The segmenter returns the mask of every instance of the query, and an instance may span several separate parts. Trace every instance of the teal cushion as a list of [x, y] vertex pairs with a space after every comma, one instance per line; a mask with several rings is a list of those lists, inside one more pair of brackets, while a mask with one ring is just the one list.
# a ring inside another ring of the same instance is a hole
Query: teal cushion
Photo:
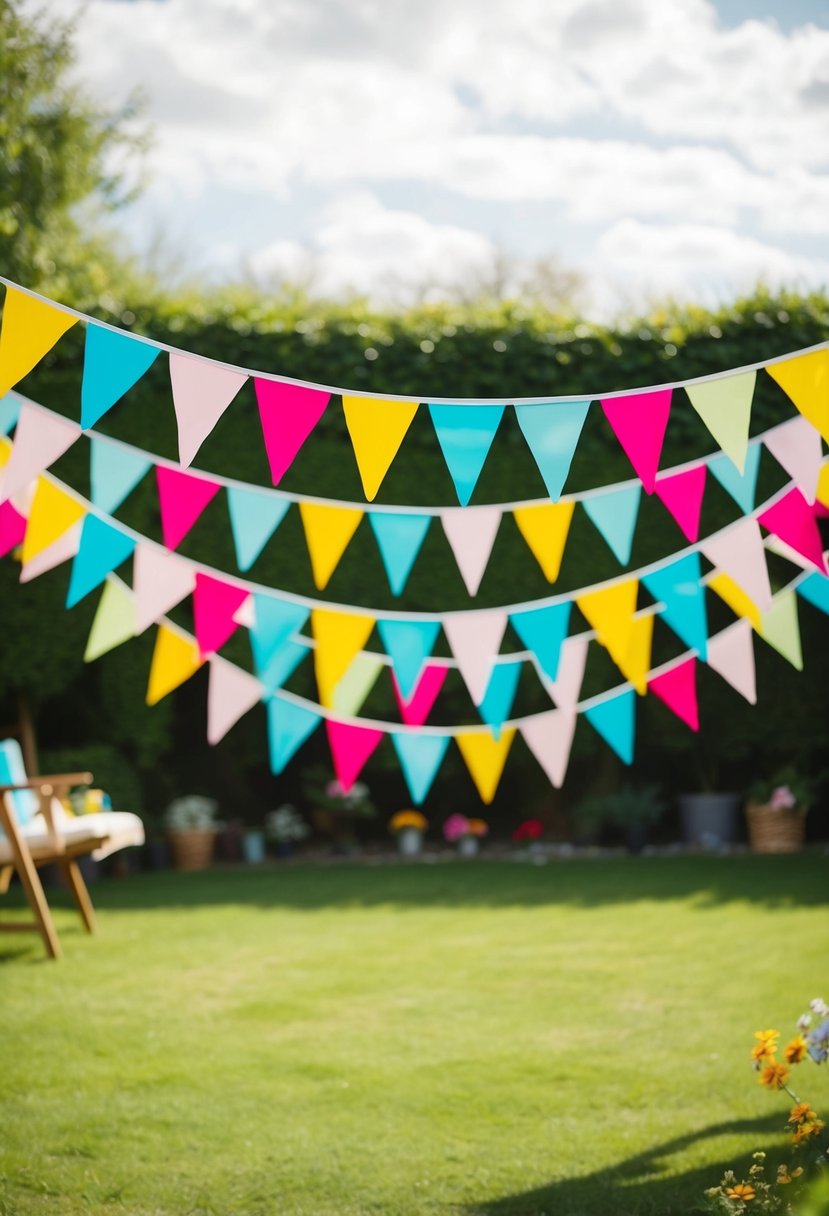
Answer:
[[[7, 739], [0, 742], [0, 785], [18, 783], [27, 779], [20, 743], [15, 739]], [[19, 790], [9, 795], [19, 824], [26, 824], [38, 812], [40, 803], [38, 796], [32, 790]]]

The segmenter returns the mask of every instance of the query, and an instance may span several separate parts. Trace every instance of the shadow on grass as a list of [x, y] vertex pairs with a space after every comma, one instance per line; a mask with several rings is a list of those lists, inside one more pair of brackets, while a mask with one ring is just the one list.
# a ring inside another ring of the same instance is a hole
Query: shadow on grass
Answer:
[[[750, 1154], [722, 1160], [678, 1173], [670, 1172], [670, 1159], [675, 1154], [687, 1151], [695, 1143], [727, 1135], [752, 1133], [759, 1149], [780, 1129], [780, 1116], [772, 1114], [751, 1120], [730, 1121], [712, 1125], [698, 1132], [677, 1137], [607, 1168], [575, 1179], [565, 1179], [531, 1190], [468, 1207], [470, 1216], [686, 1216], [705, 1211], [704, 1191], [719, 1183], [725, 1170], [733, 1168], [739, 1177], [747, 1176], [751, 1161]], [[769, 1151], [766, 1174], [770, 1179], [774, 1177], [778, 1160], [784, 1160], [784, 1152]]]

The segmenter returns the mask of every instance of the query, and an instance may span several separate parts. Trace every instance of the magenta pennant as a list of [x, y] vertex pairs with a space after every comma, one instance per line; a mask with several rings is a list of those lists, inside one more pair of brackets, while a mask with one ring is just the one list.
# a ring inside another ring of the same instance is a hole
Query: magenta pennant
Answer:
[[655, 480], [670, 412], [672, 389], [668, 388], [649, 392], [602, 399], [602, 408], [616, 436], [648, 494], [654, 492]]
[[246, 374], [208, 361], [172, 352], [169, 357], [169, 370], [178, 430], [180, 463], [186, 466], [191, 464], [201, 446], [248, 378]]
[[559, 789], [563, 784], [566, 775], [578, 714], [573, 710], [563, 710], [557, 709], [544, 712], [524, 721], [520, 726], [520, 732], [526, 743], [554, 787]]
[[1, 495], [3, 500], [10, 499], [19, 491], [24, 489], [42, 472], [58, 460], [80, 436], [81, 428], [75, 422], [38, 409], [27, 403], [23, 403], [15, 431], [14, 445], [5, 469], [0, 475]]
[[25, 535], [27, 522], [23, 515], [18, 512], [10, 502], [6, 501], [0, 504], [0, 556], [4, 556], [17, 546], [22, 544]]
[[809, 504], [814, 504], [823, 458], [821, 435], [805, 417], [799, 415], [767, 431], [763, 438], [766, 448], [786, 471], [800, 489]]
[[213, 746], [220, 741], [237, 721], [262, 699], [263, 686], [254, 676], [214, 654], [209, 661], [209, 680], [207, 700], [207, 742]]
[[793, 488], [779, 501], [758, 515], [758, 521], [769, 531], [804, 557], [823, 573], [827, 572], [820, 533], [814, 512], [799, 489]]
[[335, 773], [346, 794], [358, 778], [365, 764], [383, 738], [383, 732], [379, 729], [353, 725], [328, 719], [325, 723]]
[[707, 660], [709, 667], [720, 675], [751, 704], [756, 704], [756, 679], [752, 624], [747, 618], [741, 618], [709, 639]]
[[277, 485], [293, 461], [301, 447], [321, 417], [330, 399], [330, 394], [321, 390], [256, 378], [255, 386], [265, 446], [270, 468], [273, 485]]
[[426, 664], [414, 689], [408, 700], [404, 700], [395, 672], [390, 667], [395, 696], [403, 722], [408, 725], [419, 726], [425, 723], [448, 674], [448, 667]]
[[140, 634], [151, 625], [158, 622], [166, 613], [194, 590], [194, 578], [191, 566], [177, 555], [165, 551], [154, 544], [138, 544], [133, 559], [133, 591], [135, 599], [136, 635]]
[[191, 529], [206, 507], [219, 491], [220, 485], [205, 478], [182, 472], [159, 464], [155, 469], [161, 517], [162, 533], [165, 546], [174, 550]]
[[688, 540], [694, 543], [698, 539], [702, 504], [706, 481], [706, 467], [704, 463], [672, 475], [658, 478], [655, 483], [655, 493], [674, 518]]
[[239, 626], [233, 616], [250, 594], [247, 589], [198, 572], [195, 576], [195, 586], [193, 594], [194, 626], [197, 641], [202, 657], [219, 650]]
[[768, 611], [772, 599], [762, 538], [757, 521], [751, 517], [747, 517], [728, 527], [720, 533], [709, 538], [700, 546], [701, 552], [718, 569], [729, 575], [757, 606], [762, 611]]
[[658, 697], [687, 725], [695, 732], [699, 730], [699, 718], [696, 685], [696, 658], [692, 657], [680, 664], [648, 680], [648, 689]]

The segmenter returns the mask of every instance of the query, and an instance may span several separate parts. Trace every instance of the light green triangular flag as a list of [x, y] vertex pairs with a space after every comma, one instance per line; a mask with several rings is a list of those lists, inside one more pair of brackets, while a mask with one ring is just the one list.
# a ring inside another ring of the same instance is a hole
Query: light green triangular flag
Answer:
[[761, 616], [761, 636], [776, 650], [799, 671], [803, 671], [803, 663], [796, 594], [794, 590], [786, 590], [775, 595], [770, 609]]
[[756, 370], [684, 387], [693, 406], [719, 446], [739, 469], [740, 473], [744, 473], [752, 402], [756, 378]]
[[356, 656], [343, 677], [336, 686], [333, 694], [331, 708], [337, 713], [346, 716], [357, 715], [375, 683], [384, 664], [381, 656], [361, 652]]
[[84, 656], [84, 662], [90, 662], [134, 636], [136, 632], [136, 620], [134, 598], [131, 590], [118, 579], [108, 578], [105, 583], [91, 628]]

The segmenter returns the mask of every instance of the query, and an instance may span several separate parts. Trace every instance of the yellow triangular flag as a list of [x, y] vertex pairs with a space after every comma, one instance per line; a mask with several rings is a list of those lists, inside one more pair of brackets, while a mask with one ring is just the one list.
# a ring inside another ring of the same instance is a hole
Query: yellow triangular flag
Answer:
[[185, 637], [160, 623], [158, 628], [152, 660], [146, 699], [146, 703], [151, 706], [157, 704], [162, 698], [189, 679], [202, 665], [202, 660], [195, 638]]
[[316, 608], [311, 611], [311, 630], [316, 643], [314, 650], [314, 661], [320, 704], [328, 708], [332, 707], [335, 689], [356, 656], [369, 638], [375, 623], [373, 617]]
[[794, 590], [784, 590], [774, 596], [771, 608], [762, 614], [761, 627], [759, 631], [765, 640], [799, 671], [803, 671], [803, 662], [798, 614], [797, 597]]
[[382, 656], [368, 653], [358, 653], [334, 690], [331, 707], [337, 714], [345, 716], [357, 716], [385, 665]]
[[108, 578], [105, 582], [92, 625], [84, 655], [84, 662], [90, 662], [136, 635], [136, 619], [134, 598], [131, 590], [118, 579]]
[[829, 507], [829, 464], [824, 464], [820, 472], [816, 494], [817, 500], [824, 506]]
[[40, 476], [37, 480], [28, 520], [22, 551], [22, 561], [24, 565], [54, 542], [85, 515], [85, 507], [46, 478]]
[[77, 318], [45, 302], [9, 286], [6, 292], [0, 336], [0, 399], [31, 370], [67, 330], [76, 323]]
[[622, 674], [632, 685], [638, 694], [644, 696], [647, 691], [647, 678], [650, 671], [651, 651], [654, 620], [654, 615], [650, 613], [645, 616], [634, 618], [627, 650], [622, 658], [613, 658]]
[[762, 618], [760, 610], [756, 604], [734, 580], [727, 574], [721, 572], [714, 575], [708, 582], [708, 587], [716, 594], [734, 611], [737, 616], [748, 619], [757, 633], [761, 631]]
[[575, 598], [577, 605], [595, 631], [599, 642], [608, 649], [615, 661], [625, 656], [631, 637], [638, 593], [638, 579], [630, 579]]
[[456, 735], [456, 741], [482, 801], [487, 805], [492, 802], [500, 780], [511, 745], [515, 736], [515, 727], [501, 731], [498, 740], [489, 732], [463, 732]]
[[342, 396], [343, 408], [366, 498], [370, 501], [374, 499], [385, 475], [418, 409], [418, 402], [346, 396]]
[[752, 403], [756, 379], [756, 370], [696, 384], [686, 385], [686, 392], [693, 406], [717, 443], [742, 474], [745, 464]]
[[514, 509], [515, 522], [540, 566], [548, 582], [553, 583], [557, 579], [575, 506], [574, 500], [554, 503], [545, 503]]
[[315, 585], [318, 590], [324, 589], [337, 566], [342, 555], [363, 517], [363, 512], [358, 508], [349, 508], [311, 502], [300, 502], [299, 507], [307, 543]]
[[8, 462], [13, 448], [13, 442], [5, 436], [0, 438], [0, 468], [4, 468]]
[[825, 349], [766, 366], [766, 371], [776, 381], [791, 400], [797, 409], [820, 433], [825, 440], [829, 443], [829, 350]]

